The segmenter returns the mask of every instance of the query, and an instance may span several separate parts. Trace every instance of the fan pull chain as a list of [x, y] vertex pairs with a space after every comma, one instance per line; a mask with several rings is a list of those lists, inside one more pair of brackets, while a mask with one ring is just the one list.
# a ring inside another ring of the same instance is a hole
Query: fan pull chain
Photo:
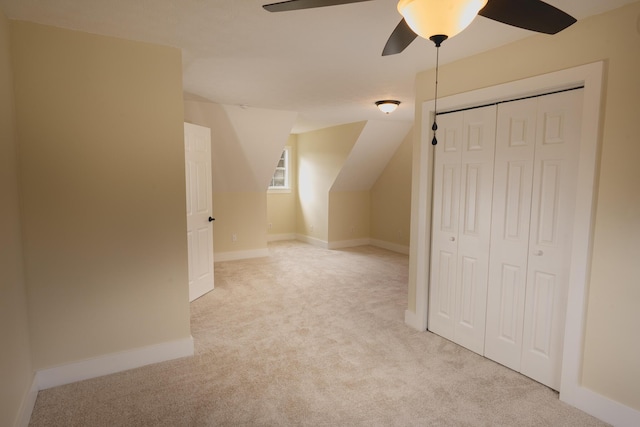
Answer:
[[437, 140], [436, 133], [438, 128], [437, 123], [437, 111], [438, 89], [438, 84], [439, 62], [439, 44], [436, 47], [436, 65], [435, 88], [434, 111], [434, 121], [432, 127], [433, 134], [432, 145], [436, 146], [438, 142]]
[[437, 112], [438, 90], [439, 62], [439, 49], [443, 41], [447, 39], [447, 35], [434, 35], [429, 38], [435, 43], [436, 49], [436, 64], [435, 87], [434, 112], [434, 121], [432, 127], [433, 134], [432, 145], [436, 146], [438, 142], [436, 134], [438, 129], [437, 122]]

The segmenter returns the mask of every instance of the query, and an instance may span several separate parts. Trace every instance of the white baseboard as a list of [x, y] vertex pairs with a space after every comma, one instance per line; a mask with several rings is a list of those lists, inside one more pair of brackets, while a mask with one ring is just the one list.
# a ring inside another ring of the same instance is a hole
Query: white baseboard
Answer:
[[263, 249], [259, 249], [244, 251], [240, 251], [220, 252], [214, 253], [214, 262], [232, 261], [237, 260], [256, 258], [265, 257], [269, 257], [269, 251], [267, 247]]
[[371, 245], [385, 249], [402, 254], [409, 255], [410, 251], [410, 247], [408, 246], [393, 243], [376, 239], [371, 239], [370, 242]]
[[370, 244], [370, 238], [365, 238], [361, 239], [344, 240], [329, 242], [328, 245], [328, 249], [339, 249], [353, 247], [368, 245]]
[[300, 234], [296, 234], [296, 240], [298, 240], [312, 245], [326, 249], [329, 249], [329, 243], [326, 241], [322, 240], [309, 236]]
[[36, 375], [35, 381], [38, 391], [70, 383], [133, 369], [147, 365], [194, 355], [194, 346], [193, 337], [184, 339], [105, 355], [90, 359], [38, 371]]
[[38, 393], [38, 388], [37, 383], [36, 376], [34, 375], [30, 389], [24, 397], [19, 411], [18, 418], [15, 425], [17, 427], [28, 427], [31, 417], [36, 401]]
[[380, 240], [367, 238], [337, 241], [329, 242], [305, 235], [298, 234], [293, 237], [297, 240], [327, 249], [339, 249], [367, 245], [371, 245], [402, 254], [408, 255], [410, 250], [409, 246], [406, 246]]
[[296, 240], [296, 236], [295, 233], [290, 233], [288, 234], [268, 234], [267, 236], [267, 240], [268, 242], [279, 241]]
[[635, 427], [640, 426], [640, 411], [624, 405], [583, 387], [577, 387], [566, 393], [561, 391], [559, 399], [605, 422], [617, 427]]
[[[597, 418], [616, 427], [635, 427], [640, 426], [640, 411], [624, 405], [583, 387], [572, 388], [568, 391], [560, 393], [560, 400]], [[419, 331], [425, 331], [415, 313], [407, 309], [405, 312], [405, 324], [410, 327]]]

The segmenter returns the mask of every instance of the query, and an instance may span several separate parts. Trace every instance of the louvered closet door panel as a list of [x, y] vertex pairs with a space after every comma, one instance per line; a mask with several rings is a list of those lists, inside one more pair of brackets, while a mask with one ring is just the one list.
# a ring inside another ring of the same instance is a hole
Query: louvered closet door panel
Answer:
[[455, 318], [455, 290], [457, 267], [459, 209], [460, 189], [460, 173], [462, 153], [463, 131], [463, 114], [449, 114], [438, 117], [438, 143], [435, 147], [433, 208], [432, 219], [432, 248], [429, 309], [429, 330], [450, 340], [454, 340]]
[[537, 99], [530, 99], [501, 104], [498, 108], [494, 178], [490, 260], [485, 343], [485, 355], [489, 358], [519, 372], [521, 363], [522, 337], [527, 274], [533, 166], [535, 144]]
[[554, 389], [559, 389], [565, 315], [566, 311], [572, 231], [572, 220], [574, 211], [577, 171], [577, 155], [580, 137], [580, 115], [583, 90], [576, 90], [538, 98], [538, 108], [529, 247], [529, 259], [523, 334], [522, 373]]
[[454, 341], [479, 354], [483, 354], [485, 334], [487, 286], [489, 255], [494, 158], [496, 115], [496, 106], [463, 111], [463, 135], [461, 167], [458, 238], [458, 251], [456, 281]]

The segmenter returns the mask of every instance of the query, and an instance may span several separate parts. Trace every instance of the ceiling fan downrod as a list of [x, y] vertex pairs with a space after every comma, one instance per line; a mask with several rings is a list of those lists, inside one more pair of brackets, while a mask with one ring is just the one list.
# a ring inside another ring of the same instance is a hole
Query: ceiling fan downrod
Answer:
[[438, 89], [439, 60], [439, 49], [442, 43], [449, 37], [445, 35], [432, 35], [429, 39], [435, 43], [436, 49], [436, 65], [435, 86], [434, 109], [434, 121], [432, 127], [433, 134], [432, 145], [437, 145], [437, 138], [436, 133], [438, 128], [437, 123], [437, 111]]

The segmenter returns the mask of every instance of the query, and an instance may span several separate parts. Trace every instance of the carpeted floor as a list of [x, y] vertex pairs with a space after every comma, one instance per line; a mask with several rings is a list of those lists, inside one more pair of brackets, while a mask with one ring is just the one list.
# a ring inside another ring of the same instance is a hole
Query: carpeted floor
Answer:
[[404, 325], [404, 313], [407, 303], [408, 257], [370, 246], [330, 251], [297, 242], [271, 243], [269, 258], [216, 263], [216, 289], [192, 303], [192, 332], [197, 350], [193, 356], [39, 392], [30, 426], [555, 426], [602, 426], [606, 424], [559, 401], [557, 393], [529, 379], [428, 332], [418, 332]]

